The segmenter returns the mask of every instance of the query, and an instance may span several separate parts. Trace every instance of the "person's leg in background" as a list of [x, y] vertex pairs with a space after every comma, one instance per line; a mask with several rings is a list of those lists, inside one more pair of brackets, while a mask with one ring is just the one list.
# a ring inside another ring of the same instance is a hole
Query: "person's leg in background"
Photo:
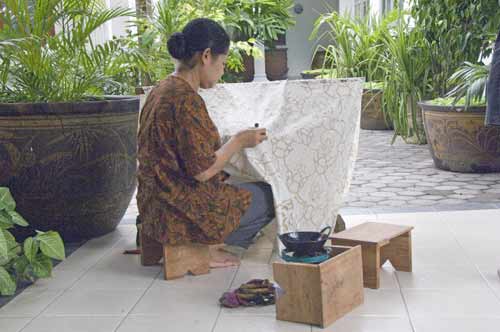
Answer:
[[254, 238], [260, 230], [261, 230], [273, 220], [275, 216], [274, 200], [271, 186], [269, 184], [262, 182], [241, 183], [237, 186], [252, 192], [252, 201], [249, 208], [241, 219], [239, 228], [229, 235], [225, 240], [225, 244], [241, 247], [247, 249], [253, 242]]
[[263, 182], [245, 183], [235, 185], [252, 192], [252, 200], [250, 206], [241, 219], [239, 228], [237, 229], [226, 238], [223, 245], [211, 246], [211, 254], [212, 258], [211, 267], [225, 267], [239, 264], [239, 259], [233, 254], [224, 249], [225, 245], [233, 246], [247, 249], [252, 244], [256, 234], [272, 221], [275, 216], [274, 200], [271, 186]]

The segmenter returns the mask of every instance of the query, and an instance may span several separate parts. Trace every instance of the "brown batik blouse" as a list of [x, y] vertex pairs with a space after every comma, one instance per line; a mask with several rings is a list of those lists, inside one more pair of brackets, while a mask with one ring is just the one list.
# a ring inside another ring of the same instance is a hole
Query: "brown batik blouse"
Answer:
[[221, 147], [219, 134], [207, 111], [204, 101], [198, 93], [194, 91], [188, 83], [181, 78], [170, 76], [151, 91], [142, 110], [138, 138], [138, 186], [137, 201], [143, 232], [161, 243], [173, 245], [192, 243], [215, 244], [220, 243], [239, 226], [240, 218], [249, 207], [251, 200], [251, 193], [247, 191], [224, 183], [228, 174], [221, 172], [205, 182], [199, 182], [193, 177], [206, 170], [216, 162], [215, 151]]

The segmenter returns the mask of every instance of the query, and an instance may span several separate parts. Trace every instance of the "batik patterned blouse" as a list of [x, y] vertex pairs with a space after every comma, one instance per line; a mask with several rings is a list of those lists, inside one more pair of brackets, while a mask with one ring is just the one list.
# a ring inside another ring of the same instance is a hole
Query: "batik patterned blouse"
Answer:
[[175, 245], [194, 243], [213, 244], [222, 243], [225, 238], [239, 226], [240, 218], [249, 207], [251, 200], [251, 192], [224, 183], [228, 175], [223, 171], [205, 182], [199, 182], [193, 177], [207, 170], [216, 160], [215, 152], [221, 147], [219, 134], [207, 111], [205, 103], [199, 94], [193, 90], [189, 84], [181, 78], [170, 76], [153, 89], [147, 99], [141, 113], [138, 137], [138, 185], [137, 202], [143, 231], [149, 236], [164, 244]]

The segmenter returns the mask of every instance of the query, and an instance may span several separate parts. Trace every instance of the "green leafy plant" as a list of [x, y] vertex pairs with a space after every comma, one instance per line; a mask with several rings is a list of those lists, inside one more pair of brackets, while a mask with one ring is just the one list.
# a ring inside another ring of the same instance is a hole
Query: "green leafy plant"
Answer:
[[120, 86], [120, 82], [113, 80], [113, 76], [127, 66], [128, 61], [141, 61], [141, 55], [133, 50], [125, 48], [120, 40], [115, 39], [96, 45], [92, 39], [92, 34], [112, 19], [134, 15], [127, 9], [119, 8], [107, 9], [102, 0], [3, 0], [0, 19], [3, 23], [0, 33], [1, 52], [0, 57], [0, 102], [47, 102], [80, 101], [92, 96], [102, 95], [109, 89]]
[[456, 103], [461, 102], [468, 108], [471, 104], [484, 103], [486, 99], [486, 87], [490, 71], [490, 66], [482, 64], [474, 64], [466, 61], [448, 80], [450, 84], [455, 87], [445, 96], [454, 98], [452, 98]]
[[421, 30], [417, 27], [411, 28], [409, 24], [411, 17], [400, 11], [401, 16], [397, 23], [384, 37], [384, 47], [386, 51], [383, 63], [385, 75], [384, 103], [386, 109], [393, 121], [395, 133], [394, 140], [398, 134], [407, 142], [424, 144], [426, 142], [421, 111], [417, 103], [432, 93], [430, 70], [429, 65], [431, 57], [427, 43]]
[[500, 3], [496, 0], [479, 0], [473, 1], [451, 0], [412, 0], [412, 14], [415, 20], [415, 24], [422, 32], [430, 52], [430, 74], [433, 78], [431, 83], [433, 92], [437, 96], [444, 96], [450, 89], [448, 78], [465, 62], [475, 63], [482, 56], [488, 56], [491, 51], [490, 42], [496, 34], [500, 20]]
[[53, 264], [52, 259], [61, 260], [65, 259], [65, 253], [63, 241], [57, 232], [52, 231], [44, 232], [38, 231], [36, 236], [26, 238], [22, 244], [16, 242], [16, 240], [9, 230], [16, 226], [25, 227], [29, 224], [20, 214], [15, 211], [16, 204], [8, 188], [0, 187], [0, 295], [4, 296], [13, 295], [19, 282], [33, 282], [39, 278], [46, 278], [51, 276]]
[[[167, 49], [167, 41], [173, 33], [181, 31], [188, 22], [199, 17], [212, 19], [224, 26], [229, 31], [237, 29], [236, 23], [237, 19], [226, 6], [227, 0], [160, 0], [151, 12], [138, 16], [134, 23], [137, 27], [136, 32], [129, 31], [127, 38], [129, 45], [144, 57], [139, 61], [132, 63], [126, 68], [127, 73], [120, 78], [130, 81], [127, 85], [140, 86], [153, 85], [174, 71], [175, 64]], [[248, 54], [257, 57], [262, 56], [258, 49], [252, 46], [253, 39], [231, 42], [227, 63], [228, 74], [224, 78], [228, 80], [231, 73], [237, 73], [244, 70], [242, 54]]]
[[358, 18], [340, 14], [336, 11], [331, 12], [321, 15], [314, 24], [314, 28], [311, 35], [311, 39], [317, 39], [318, 42], [325, 40], [331, 43], [325, 47], [320, 45], [316, 48], [316, 52], [325, 51], [325, 59], [323, 65], [323, 69], [336, 69], [336, 73], [337, 77], [363, 77], [368, 81], [379, 81], [383, 79], [384, 74], [382, 64], [383, 56], [385, 52], [383, 40], [388, 31], [388, 26], [398, 18], [395, 12], [381, 20], [374, 17]]
[[291, 9], [294, 4], [294, 0], [225, 0], [225, 7], [228, 13], [228, 16], [234, 18], [231, 25], [235, 39], [245, 41], [251, 38], [257, 39], [270, 46], [277, 40], [279, 36], [285, 34], [289, 27], [294, 25], [295, 21], [291, 13]]
[[486, 101], [485, 99], [481, 99], [475, 100], [470, 101], [468, 105], [467, 104], [466, 98], [464, 97], [458, 99], [451, 97], [445, 97], [443, 98], [436, 98], [428, 101], [429, 104], [443, 106], [464, 106], [471, 107], [486, 106]]

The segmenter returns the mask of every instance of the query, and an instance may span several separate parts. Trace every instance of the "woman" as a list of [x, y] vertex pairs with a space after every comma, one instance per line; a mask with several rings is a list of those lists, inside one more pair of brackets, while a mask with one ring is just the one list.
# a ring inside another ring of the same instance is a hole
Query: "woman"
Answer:
[[275, 217], [271, 187], [264, 183], [247, 183], [236, 187], [224, 183], [228, 176], [222, 169], [234, 154], [245, 148], [252, 148], [266, 140], [266, 129], [248, 129], [240, 131], [222, 146], [217, 129], [210, 118], [203, 100], [197, 92], [199, 88], [209, 89], [215, 86], [223, 74], [230, 43], [229, 36], [219, 24], [209, 19], [197, 19], [192, 21], [180, 33], [176, 33], [168, 40], [168, 50], [176, 62], [176, 71], [151, 91], [142, 110], [138, 138], [138, 158], [139, 162], [137, 199], [142, 228], [146, 235], [164, 244], [181, 245], [192, 243], [210, 244], [211, 267], [223, 267], [236, 265], [240, 262], [236, 257], [222, 250], [225, 244], [247, 248], [256, 234]]

